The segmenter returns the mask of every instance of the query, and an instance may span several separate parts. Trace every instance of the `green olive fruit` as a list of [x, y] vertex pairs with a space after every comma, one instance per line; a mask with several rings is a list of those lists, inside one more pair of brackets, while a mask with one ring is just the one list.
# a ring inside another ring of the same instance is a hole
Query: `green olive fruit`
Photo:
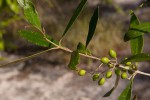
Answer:
[[103, 85], [105, 82], [105, 78], [104, 77], [102, 78], [98, 81], [98, 85]]
[[113, 64], [109, 63], [108, 66], [109, 68], [113, 68], [115, 66]]
[[80, 76], [84, 76], [86, 74], [86, 70], [83, 69], [78, 72], [78, 73]]
[[107, 57], [103, 57], [102, 59], [101, 57], [101, 62], [105, 64], [109, 63], [110, 61]]
[[123, 72], [121, 75], [122, 80], [123, 79], [126, 79], [128, 77], [126, 72]]
[[111, 78], [112, 74], [112, 71], [108, 71], [105, 76], [107, 78]]
[[136, 65], [132, 65], [131, 67], [133, 70], [137, 70], [138, 69]]
[[115, 70], [115, 74], [118, 76], [122, 75], [121, 74], [121, 70], [117, 68]]
[[128, 62], [124, 65], [129, 66], [133, 63], [129, 62]]
[[99, 79], [99, 74], [94, 74], [92, 78], [93, 78], [93, 81], [97, 81], [95, 80]]
[[109, 52], [109, 56], [113, 58], [116, 58], [117, 56], [116, 52], [114, 50], [110, 49]]

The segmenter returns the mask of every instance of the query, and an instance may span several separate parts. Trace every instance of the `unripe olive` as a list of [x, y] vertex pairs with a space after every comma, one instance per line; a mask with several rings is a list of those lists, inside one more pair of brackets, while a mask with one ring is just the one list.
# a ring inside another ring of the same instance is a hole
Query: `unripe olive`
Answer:
[[109, 52], [109, 56], [113, 58], [116, 58], [117, 56], [116, 52], [114, 50], [110, 49]]
[[115, 70], [115, 74], [118, 76], [122, 75], [121, 74], [121, 70], [117, 68]]
[[129, 62], [128, 62], [124, 65], [129, 66], [133, 63]]
[[108, 71], [105, 76], [107, 77], [105, 78], [111, 78], [112, 74], [112, 71]]
[[103, 57], [101, 60], [102, 63], [106, 64], [110, 62], [110, 61], [107, 57]]
[[121, 75], [122, 80], [123, 79], [126, 79], [128, 77], [126, 72], [123, 72]]
[[83, 69], [78, 72], [78, 73], [80, 76], [84, 76], [86, 74], [86, 70]]
[[115, 66], [113, 64], [109, 63], [108, 66], [109, 68], [113, 68]]
[[93, 78], [93, 81], [97, 81], [95, 80], [99, 79], [99, 74], [94, 74], [92, 78]]
[[137, 70], [138, 69], [136, 65], [132, 65], [131, 67], [133, 70]]
[[98, 85], [103, 85], [105, 82], [105, 78], [104, 77], [102, 78], [98, 81]]

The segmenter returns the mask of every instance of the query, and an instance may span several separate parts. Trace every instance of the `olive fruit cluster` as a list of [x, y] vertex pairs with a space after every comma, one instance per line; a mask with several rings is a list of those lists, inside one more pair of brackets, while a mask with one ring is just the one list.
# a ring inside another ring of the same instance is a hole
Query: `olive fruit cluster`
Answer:
[[[115, 58], [117, 58], [117, 54], [114, 50], [110, 49], [108, 53], [110, 57]], [[108, 64], [110, 62], [109, 58], [105, 57], [103, 57], [102, 59], [101, 57], [101, 62], [105, 64]]]
[[[107, 69], [107, 72], [103, 73], [101, 73], [102, 78], [101, 76], [100, 78], [100, 73], [95, 73], [95, 71], [92, 77], [93, 81], [97, 81], [98, 79], [98, 85], [105, 85], [103, 84], [107, 81], [105, 80], [108, 79], [112, 77], [113, 73], [113, 72], [117, 75], [115, 76], [119, 76], [123, 79], [127, 79], [128, 77], [127, 70], [129, 74], [133, 74], [135, 69], [136, 71], [137, 69], [136, 65], [135, 65], [130, 62], [128, 62], [126, 63], [124, 68], [119, 67], [119, 64], [117, 64], [117, 54], [114, 50], [110, 49], [108, 53], [111, 58], [116, 58], [114, 59], [116, 60], [111, 60], [107, 57], [102, 57], [100, 61], [101, 61], [102, 64], [100, 66], [103, 64], [107, 64], [107, 65], [109, 69]], [[86, 70], [82, 69], [78, 71], [78, 74], [81, 76], [83, 76], [87, 73]], [[116, 62], [114, 63], [113, 61], [114, 61]]]

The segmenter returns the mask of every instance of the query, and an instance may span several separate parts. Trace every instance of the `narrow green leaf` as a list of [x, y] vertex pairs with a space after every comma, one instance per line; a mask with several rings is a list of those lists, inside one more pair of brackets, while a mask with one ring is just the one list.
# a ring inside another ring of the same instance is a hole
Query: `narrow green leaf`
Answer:
[[116, 79], [114, 87], [103, 96], [103, 97], [107, 97], [111, 95], [114, 90], [115, 90], [118, 85], [120, 78], [120, 76], [117, 76]]
[[0, 0], [0, 6], [1, 8], [3, 4], [3, 0]]
[[71, 70], [76, 70], [76, 65], [79, 64], [80, 55], [79, 55], [78, 51], [73, 51], [71, 55], [71, 58], [69, 63], [68, 66]]
[[[21, 30], [17, 33], [19, 33], [21, 37], [22, 37], [28, 41], [34, 44], [45, 47], [50, 47], [48, 48], [55, 47], [53, 45], [44, 39], [42, 34], [40, 33], [29, 30]], [[58, 44], [58, 42], [54, 40], [48, 35], [45, 36], [51, 41], [56, 44]]]
[[131, 62], [140, 62], [148, 60], [150, 60], [150, 54], [141, 53], [139, 54], [138, 54], [131, 56], [127, 59], [122, 61], [121, 63], [123, 64], [130, 61]]
[[87, 47], [93, 36], [95, 32], [96, 27], [99, 15], [99, 8], [98, 6], [96, 10], [95, 8], [95, 10], [92, 17], [91, 18], [89, 25], [89, 29], [86, 41], [86, 47]]
[[[131, 51], [133, 55], [137, 54], [142, 52], [143, 44], [143, 36], [142, 35], [134, 39], [130, 40]], [[137, 17], [134, 13], [133, 11], [131, 14], [130, 27], [131, 28], [135, 26], [133, 25], [137, 25], [140, 24], [140, 23]], [[138, 35], [138, 33], [140, 32], [136, 31]], [[131, 34], [132, 34], [132, 33], [131, 32]]]
[[88, 54], [90, 55], [92, 53], [84, 46], [86, 45], [83, 45], [80, 41], [77, 46], [77, 50], [79, 53]]
[[143, 36], [140, 36], [140, 37], [130, 40], [131, 50], [132, 54], [134, 55], [138, 54], [142, 52], [143, 44]]
[[75, 11], [68, 24], [63, 33], [62, 38], [64, 36], [73, 24], [77, 18], [84, 7], [85, 3], [86, 5], [87, 0], [82, 0]]
[[131, 100], [132, 94], [132, 88], [133, 80], [130, 80], [129, 84], [127, 86], [121, 94], [118, 99], [119, 100]]
[[28, 22], [37, 28], [41, 30], [41, 24], [39, 19], [38, 14], [33, 4], [30, 0], [18, 0], [18, 4], [19, 3], [22, 8], [23, 6], [24, 12], [24, 14]]
[[143, 35], [145, 33], [134, 30], [130, 29], [125, 33], [124, 40], [125, 42], [130, 40], [133, 39], [134, 39]]
[[17, 1], [21, 7], [24, 7], [25, 5], [26, 0], [17, 0]]
[[150, 33], [150, 22], [146, 22], [142, 23], [138, 25], [134, 25], [132, 28], [132, 30], [138, 31], [146, 33]]

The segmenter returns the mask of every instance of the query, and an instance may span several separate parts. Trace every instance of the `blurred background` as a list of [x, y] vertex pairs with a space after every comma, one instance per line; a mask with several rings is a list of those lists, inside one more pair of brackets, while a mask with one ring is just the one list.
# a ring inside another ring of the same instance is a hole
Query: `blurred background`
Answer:
[[[0, 69], [0, 100], [117, 100], [117, 98], [121, 92], [125, 87], [128, 81], [126, 80], [121, 80], [117, 88], [110, 97], [106, 98], [102, 98], [103, 95], [113, 87], [115, 80], [115, 75], [105, 83], [102, 87], [97, 85], [97, 82], [93, 82], [91, 76], [87, 75], [83, 77], [78, 76], [75, 72], [72, 71], [67, 68], [70, 58], [70, 54], [59, 50], [55, 50], [41, 55], [32, 59], [19, 63], [8, 66]], [[100, 13], [100, 17], [95, 34], [92, 40], [89, 45], [89, 48], [92, 52], [92, 54], [98, 57], [108, 56], [108, 50], [111, 48], [117, 51], [118, 56], [119, 60], [132, 54], [130, 52], [130, 47], [129, 43], [123, 41], [123, 37], [125, 33], [128, 29], [130, 21], [130, 10], [133, 10], [140, 20], [141, 22], [150, 21], [150, 8], [148, 2], [144, 4], [142, 3], [147, 1], [145, 0], [89, 0], [85, 8], [72, 27], [69, 31], [65, 38], [63, 39], [62, 44], [71, 49], [75, 50], [78, 43], [79, 42], [85, 43], [86, 38], [88, 31], [89, 21], [94, 9], [99, 5]], [[16, 0], [0, 0], [0, 64], [6, 63], [25, 56], [33, 54], [46, 49], [42, 47], [34, 45], [21, 38], [18, 34], [17, 31], [24, 28], [29, 25], [24, 18], [22, 9], [18, 5]], [[34, 3], [40, 17], [42, 25], [45, 29], [47, 34], [51, 35], [54, 39], [59, 40], [70, 18], [74, 12], [81, 0], [32, 0]], [[138, 100], [149, 100], [150, 96], [150, 78], [146, 76], [137, 75], [134, 81], [133, 93], [138, 95]], [[84, 68], [89, 71], [95, 70], [94, 68], [98, 67], [100, 63], [86, 58], [82, 58], [81, 63], [77, 66], [80, 68]], [[150, 35], [146, 34], [144, 37], [144, 45], [143, 52], [150, 52]], [[150, 73], [150, 62], [140, 63], [139, 69], [145, 72]], [[143, 7], [140, 5], [143, 4]]]

